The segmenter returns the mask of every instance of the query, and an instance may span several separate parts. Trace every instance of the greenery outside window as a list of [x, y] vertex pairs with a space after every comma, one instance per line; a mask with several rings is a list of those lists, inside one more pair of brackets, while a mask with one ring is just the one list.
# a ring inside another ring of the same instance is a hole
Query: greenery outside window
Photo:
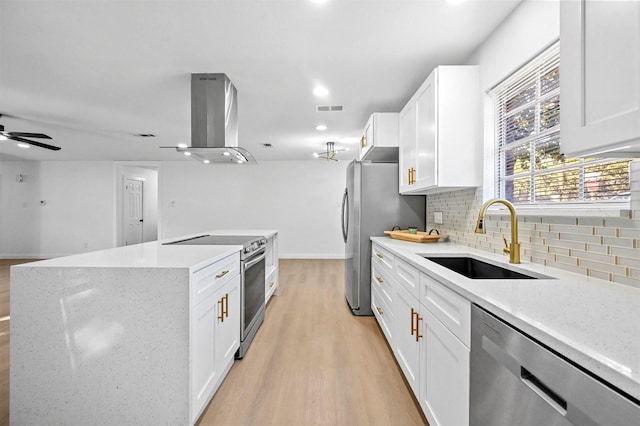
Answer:
[[557, 42], [496, 87], [491, 93], [495, 102], [496, 132], [496, 192], [498, 196], [517, 204], [613, 203], [628, 202], [630, 192], [629, 159], [577, 158], [565, 158], [561, 151], [560, 86], [559, 41]]

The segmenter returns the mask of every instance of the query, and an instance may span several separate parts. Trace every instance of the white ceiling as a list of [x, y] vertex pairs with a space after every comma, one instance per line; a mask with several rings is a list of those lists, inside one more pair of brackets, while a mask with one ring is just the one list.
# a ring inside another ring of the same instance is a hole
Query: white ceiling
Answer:
[[[60, 1], [0, 0], [0, 113], [14, 116], [0, 118], [7, 131], [40, 132], [53, 136], [52, 144], [63, 147], [58, 153], [38, 148], [20, 149], [11, 141], [0, 141], [0, 156], [37, 160], [125, 160], [148, 161], [184, 159], [181, 154], [158, 147], [190, 142], [190, 73], [227, 73], [239, 92], [239, 142], [259, 160], [308, 160], [330, 140], [351, 150], [340, 158], [354, 157], [360, 132], [371, 112], [398, 111], [437, 64], [463, 64], [472, 52], [516, 6], [520, 0], [471, 0], [455, 6], [440, 0], [330, 0], [321, 6], [309, 0], [216, 0]], [[344, 104], [342, 113], [315, 113], [316, 104]], [[325, 85], [331, 93], [322, 99], [311, 94], [315, 84]], [[314, 129], [319, 122], [329, 126], [323, 133]], [[153, 133], [156, 138], [139, 138], [132, 134]], [[262, 143], [273, 143], [273, 148], [262, 148]]]

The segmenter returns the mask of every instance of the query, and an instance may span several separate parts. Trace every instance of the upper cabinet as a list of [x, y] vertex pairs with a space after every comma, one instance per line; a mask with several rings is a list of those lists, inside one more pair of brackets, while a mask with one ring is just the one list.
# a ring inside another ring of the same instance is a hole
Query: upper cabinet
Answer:
[[359, 160], [384, 161], [396, 161], [398, 154], [398, 113], [373, 113], [369, 118], [366, 124], [360, 141], [359, 156]]
[[560, 1], [561, 97], [562, 152], [568, 156], [585, 156], [591, 154], [621, 157], [640, 156], [640, 1]]
[[473, 187], [482, 185], [482, 138], [480, 122], [481, 114], [479, 75], [477, 66], [440, 66], [431, 73], [400, 113], [399, 128], [399, 189], [401, 194], [425, 194], [465, 187]]

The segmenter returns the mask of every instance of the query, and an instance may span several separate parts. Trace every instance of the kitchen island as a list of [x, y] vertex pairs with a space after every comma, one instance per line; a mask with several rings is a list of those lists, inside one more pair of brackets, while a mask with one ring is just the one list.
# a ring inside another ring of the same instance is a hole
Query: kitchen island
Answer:
[[10, 411], [12, 424], [194, 424], [232, 366], [240, 335], [240, 246], [174, 246], [155, 241], [147, 243], [18, 265], [11, 268], [11, 331]]

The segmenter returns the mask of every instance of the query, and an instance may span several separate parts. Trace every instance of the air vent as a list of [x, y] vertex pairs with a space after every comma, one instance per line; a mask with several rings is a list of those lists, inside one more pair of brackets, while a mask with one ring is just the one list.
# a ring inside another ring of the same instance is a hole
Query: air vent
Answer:
[[262, 146], [266, 148], [271, 148], [274, 146], [270, 143], [263, 143]]
[[317, 112], [336, 112], [344, 110], [342, 105], [316, 105], [316, 108], [315, 106]]

